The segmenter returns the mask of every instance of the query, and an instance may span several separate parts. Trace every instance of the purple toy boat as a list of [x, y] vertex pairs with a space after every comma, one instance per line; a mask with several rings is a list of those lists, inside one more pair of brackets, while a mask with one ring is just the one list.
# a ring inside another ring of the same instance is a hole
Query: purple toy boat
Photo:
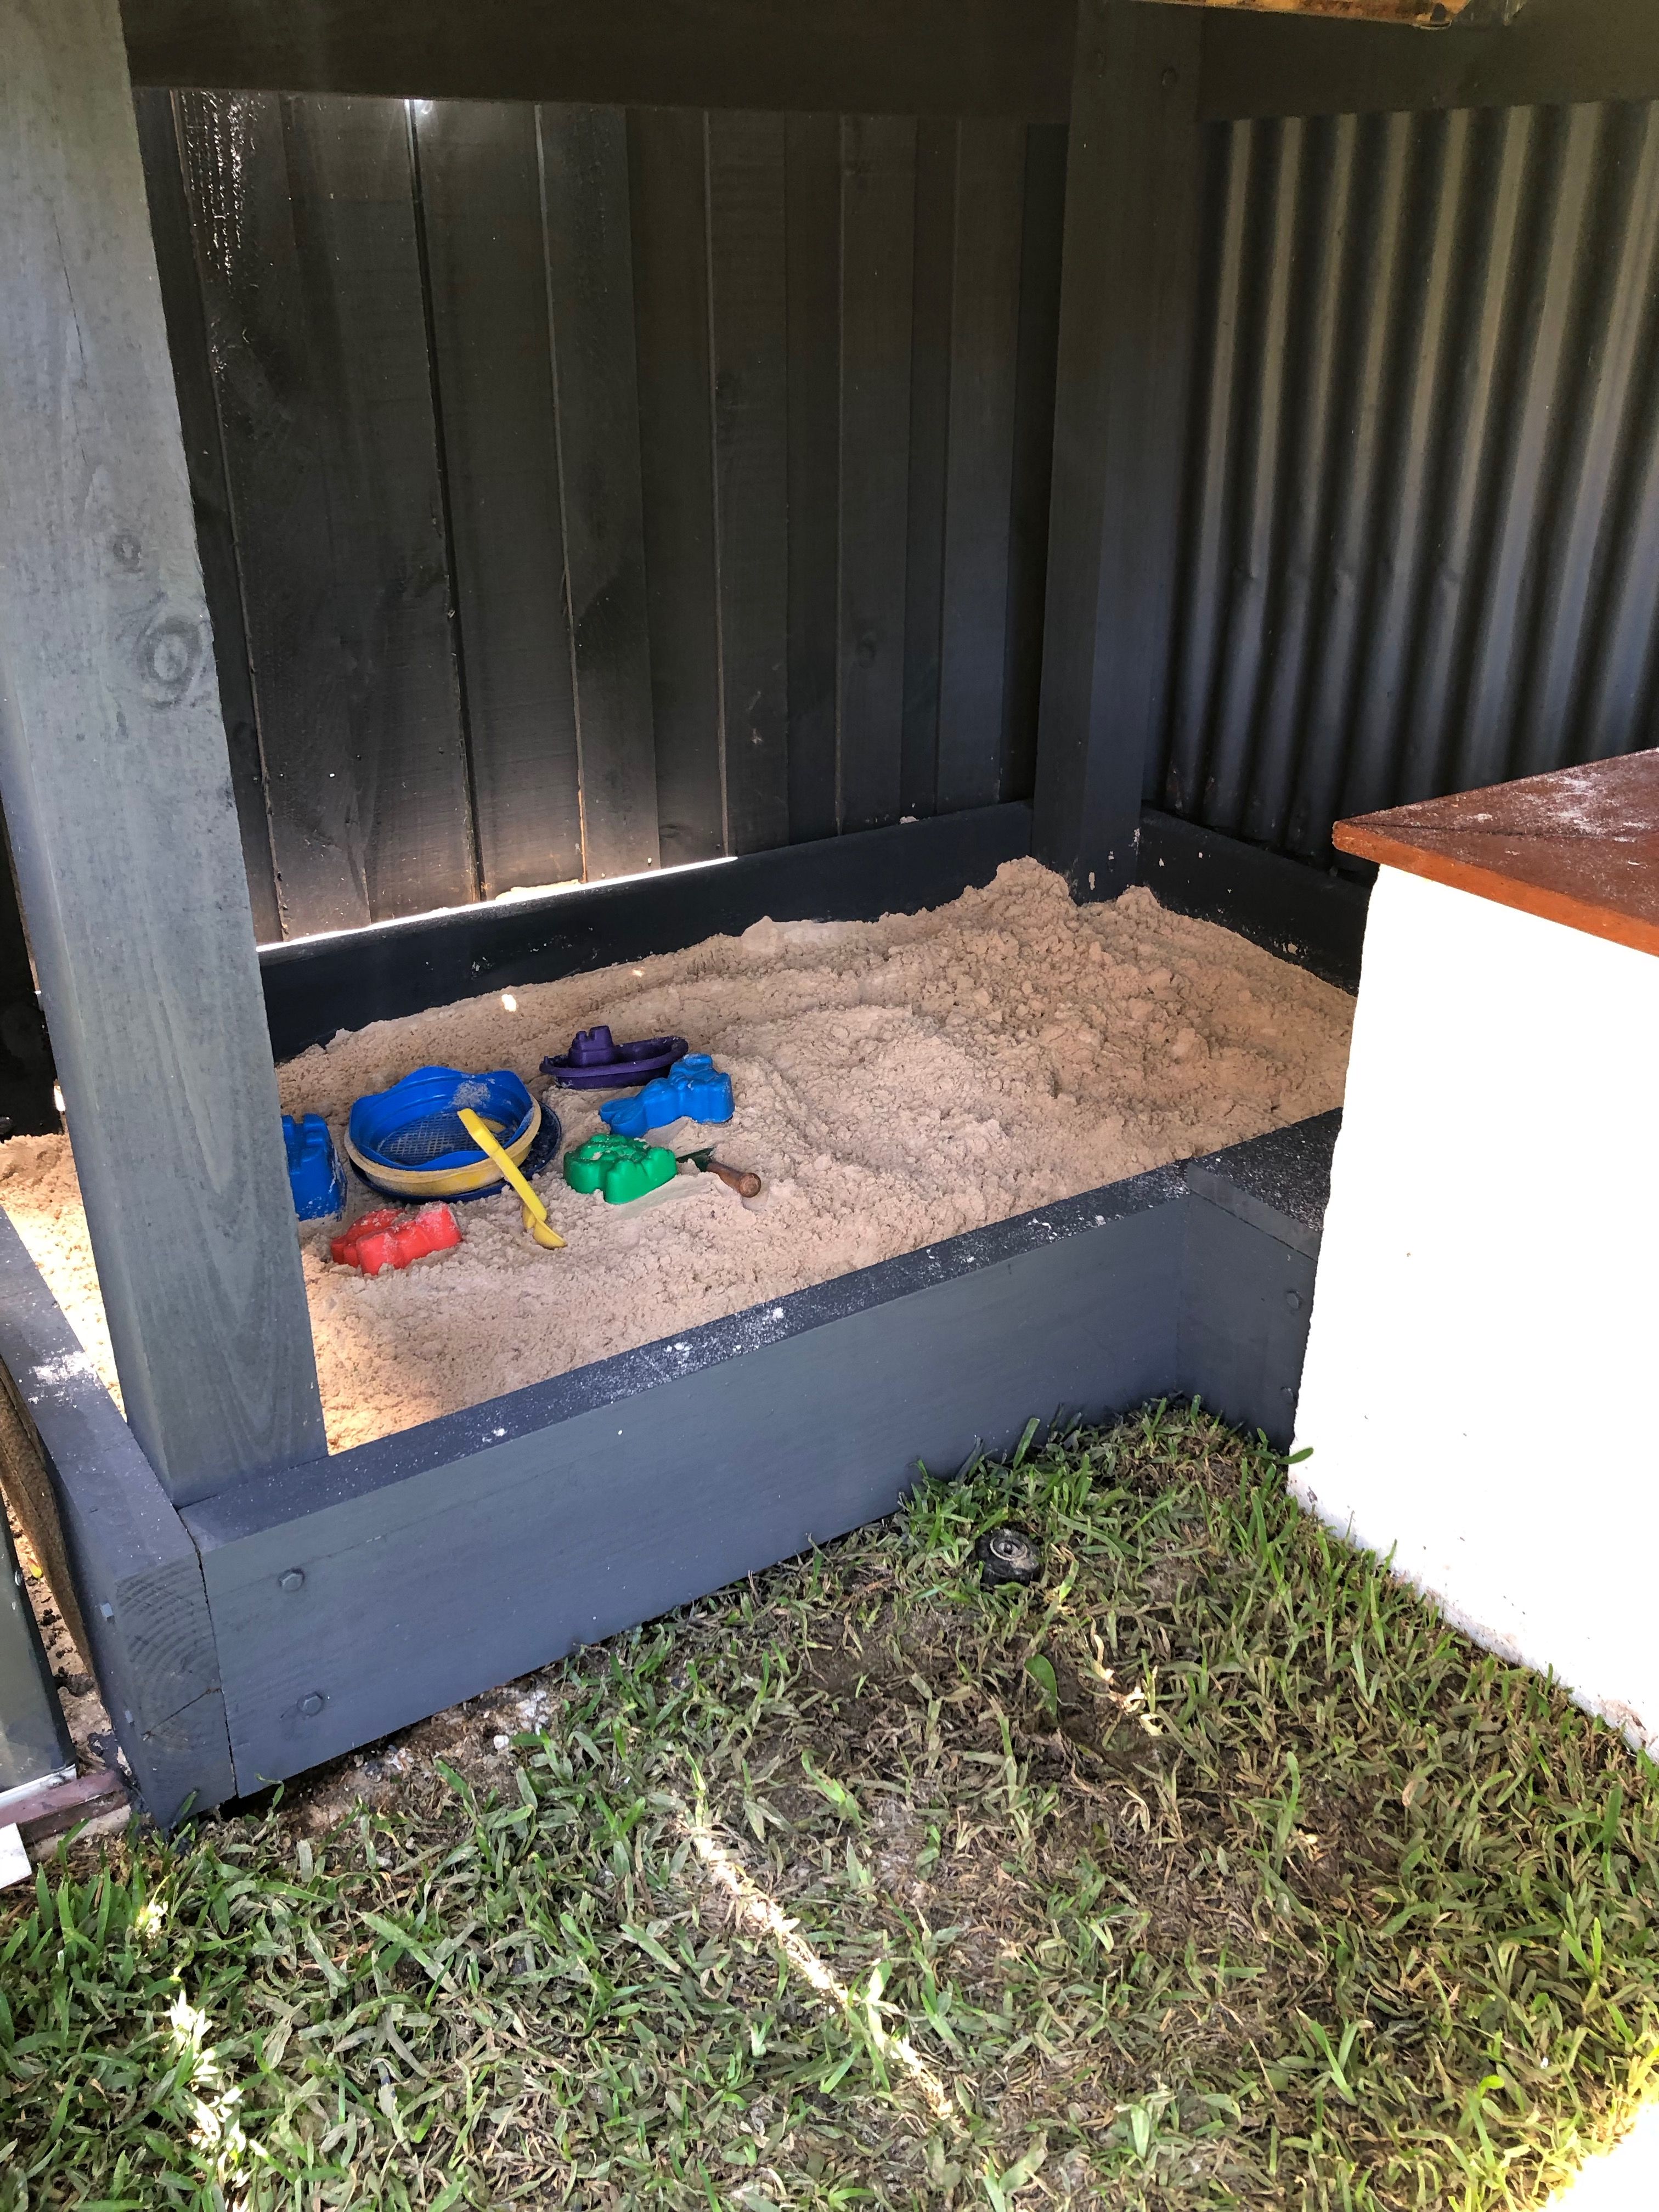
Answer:
[[617, 1044], [608, 1026], [602, 1025], [575, 1034], [568, 1055], [544, 1057], [541, 1070], [567, 1088], [591, 1089], [641, 1085], [662, 1074], [688, 1052], [687, 1040], [676, 1036], [660, 1036]]

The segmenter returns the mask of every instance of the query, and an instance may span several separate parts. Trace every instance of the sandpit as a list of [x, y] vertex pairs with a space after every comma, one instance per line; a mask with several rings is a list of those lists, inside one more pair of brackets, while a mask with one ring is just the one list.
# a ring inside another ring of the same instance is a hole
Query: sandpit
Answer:
[[[542, 1092], [541, 1055], [565, 1050], [575, 1029], [607, 1022], [619, 1037], [678, 1032], [732, 1073], [738, 1106], [720, 1156], [763, 1176], [763, 1197], [746, 1203], [710, 1176], [668, 1204], [619, 1211], [569, 1192], [556, 1164], [538, 1183], [568, 1249], [545, 1253], [525, 1237], [518, 1200], [498, 1195], [458, 1208], [463, 1248], [371, 1280], [329, 1261], [329, 1224], [300, 1229], [330, 1448], [338, 1450], [963, 1231], [1317, 1114], [1341, 1103], [1352, 1006], [1346, 995], [1222, 928], [1167, 914], [1144, 889], [1109, 904], [1074, 907], [1059, 876], [1023, 860], [943, 908], [871, 923], [757, 923], [739, 938], [715, 937], [688, 951], [342, 1034], [278, 1071], [283, 1110], [325, 1114], [339, 1139], [352, 1098], [426, 1063], [514, 1069]], [[0, 1145], [0, 1200], [108, 1387], [118, 1388], [68, 1140], [47, 1136]], [[596, 1130], [601, 1093], [553, 1092], [571, 1146]], [[353, 1182], [349, 1215], [384, 1202]]]

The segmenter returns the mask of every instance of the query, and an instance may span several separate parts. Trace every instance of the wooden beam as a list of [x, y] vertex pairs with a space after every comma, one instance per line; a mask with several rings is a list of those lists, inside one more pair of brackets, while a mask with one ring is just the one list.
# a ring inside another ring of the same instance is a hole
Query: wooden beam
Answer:
[[204, 1497], [245, 1474], [320, 1455], [325, 1444], [205, 604], [117, 0], [0, 0], [0, 782], [129, 1423], [175, 1501]]
[[[53, 1677], [6, 1522], [0, 1516], [0, 1799], [9, 1800], [0, 1812], [0, 1825], [20, 1824], [19, 1795], [74, 1765], [75, 1753], [54, 1685]], [[6, 1460], [3, 1409], [0, 1407], [0, 1468]]]
[[1045, 632], [1034, 810], [1036, 854], [1065, 873], [1077, 897], [1112, 897], [1133, 881], [1145, 765], [1159, 727], [1176, 607], [1176, 574], [1193, 323], [1198, 289], [1198, 201], [1203, 150], [1197, 114], [1202, 19], [1196, 11], [1143, 6], [1139, 0], [1080, 0], [1068, 159]]
[[218, 1664], [199, 1557], [167, 1496], [8, 1220], [0, 1215], [0, 1471], [9, 1502], [27, 1534], [77, 1649], [93, 1668], [118, 1741], [153, 1818], [168, 1826], [193, 1796], [199, 1809], [234, 1794]]
[[362, 932], [267, 947], [260, 956], [271, 1043], [279, 1061], [325, 1042], [337, 1030], [437, 1008], [482, 991], [511, 990], [687, 949], [714, 935], [738, 935], [757, 921], [872, 921], [890, 911], [920, 912], [990, 884], [1000, 865], [1030, 852], [1030, 809], [1018, 801], [823, 838], [619, 883], [598, 883], [534, 897], [489, 903]]
[[1206, 120], [1659, 99], [1659, 9], [1650, 0], [1527, 0], [1527, 5], [1501, 33], [1429, 38], [1403, 38], [1384, 27], [1219, 9], [1206, 16], [1201, 112]]
[[1066, 0], [495, 0], [464, 7], [453, 0], [122, 0], [134, 82], [174, 86], [858, 113], [1016, 115], [1060, 121], [1066, 112], [1072, 15]]
[[963, 1235], [342, 1454], [323, 1467], [276, 1475], [189, 1510], [223, 1663], [225, 1707], [240, 1790], [297, 1772], [892, 1510], [924, 1468], [948, 1475], [978, 1448], [1007, 1449], [1033, 1415], [1097, 1417], [1171, 1391], [1190, 1392], [1283, 1449], [1291, 1436], [1336, 1121], [1333, 1115]]
[[617, 111], [553, 105], [538, 110], [538, 125], [563, 542], [585, 873], [590, 880], [654, 868], [659, 862], [625, 117]]
[[1186, 1189], [1166, 1169], [939, 1243], [413, 1429], [190, 1509], [219, 1648], [238, 1788], [246, 1794], [894, 1510], [924, 1466], [948, 1474], [976, 1448], [1009, 1449], [1035, 1411], [1111, 1412], [1175, 1389]]
[[1357, 992], [1370, 885], [1368, 881], [1322, 868], [1152, 809], [1142, 810], [1138, 878], [1168, 910], [1224, 926], [1351, 993]]

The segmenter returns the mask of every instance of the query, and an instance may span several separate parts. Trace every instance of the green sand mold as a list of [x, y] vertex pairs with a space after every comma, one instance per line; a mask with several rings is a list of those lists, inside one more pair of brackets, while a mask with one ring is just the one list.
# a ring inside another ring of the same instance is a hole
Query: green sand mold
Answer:
[[600, 1132], [592, 1136], [563, 1159], [564, 1179], [573, 1189], [585, 1195], [600, 1190], [606, 1202], [618, 1205], [638, 1198], [674, 1179], [678, 1164], [672, 1150]]

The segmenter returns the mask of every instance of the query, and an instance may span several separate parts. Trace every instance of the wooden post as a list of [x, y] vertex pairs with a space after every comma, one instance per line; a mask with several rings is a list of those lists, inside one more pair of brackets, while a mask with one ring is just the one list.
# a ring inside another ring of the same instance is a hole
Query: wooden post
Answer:
[[1156, 738], [1170, 652], [1194, 313], [1202, 138], [1197, 120], [1202, 13], [1124, 0], [1080, 0], [1068, 158], [1045, 634], [1035, 801], [1035, 852], [1066, 876], [1076, 897], [1112, 897], [1133, 881], [1145, 760]]
[[177, 1504], [203, 1498], [248, 1474], [320, 1455], [325, 1445], [252, 931], [117, 0], [0, 0], [0, 781], [130, 1425]]

